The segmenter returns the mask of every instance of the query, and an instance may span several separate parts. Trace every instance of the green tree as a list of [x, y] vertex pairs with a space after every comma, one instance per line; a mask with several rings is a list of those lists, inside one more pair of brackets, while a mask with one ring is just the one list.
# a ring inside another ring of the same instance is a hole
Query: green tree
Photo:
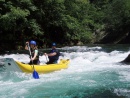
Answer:
[[31, 14], [32, 13], [36, 11], [38, 9], [32, 4], [31, 0], [19, 0], [21, 1], [17, 0], [13, 1], [14, 0], [9, 1], [5, 2], [7, 1], [1, 0], [0, 2], [2, 2], [2, 6], [1, 8], [2, 10], [0, 18], [0, 27], [2, 31], [3, 32], [7, 32], [7, 34], [5, 35], [9, 36], [7, 35], [12, 35], [12, 37], [13, 38], [9, 37], [10, 39], [14, 39], [15, 40], [18, 36], [19, 35], [24, 34], [24, 36], [26, 32], [28, 32], [35, 35], [43, 33], [41, 31], [40, 25], [37, 23], [36, 19], [33, 18]]
[[128, 0], [113, 0], [111, 3], [107, 4], [107, 6], [105, 10], [104, 11], [105, 15], [104, 19], [105, 27], [107, 34], [105, 37], [105, 40], [102, 41], [107, 42], [111, 43], [109, 42], [117, 43], [128, 34], [129, 30], [130, 22], [129, 18], [130, 20], [130, 1]]

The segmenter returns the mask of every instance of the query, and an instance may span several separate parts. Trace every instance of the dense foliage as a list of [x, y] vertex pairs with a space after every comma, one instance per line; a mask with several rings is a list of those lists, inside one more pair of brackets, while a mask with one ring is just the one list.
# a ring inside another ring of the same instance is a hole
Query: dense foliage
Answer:
[[[60, 45], [72, 45], [92, 43], [115, 43], [124, 42], [128, 41], [129, 36], [130, 16], [130, 0], [0, 0], [0, 39], [2, 48], [6, 48], [6, 44], [7, 46], [9, 42], [10, 44], [10, 48], [12, 48], [18, 45], [20, 46], [24, 46], [25, 42], [32, 39], [37, 41], [39, 46], [48, 46], [51, 42], [55, 42], [59, 44]], [[125, 40], [123, 39], [126, 38]]]

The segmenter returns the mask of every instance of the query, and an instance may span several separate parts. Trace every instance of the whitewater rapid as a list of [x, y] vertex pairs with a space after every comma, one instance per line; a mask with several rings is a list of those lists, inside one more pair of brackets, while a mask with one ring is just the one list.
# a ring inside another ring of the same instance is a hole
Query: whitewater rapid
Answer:
[[[7, 98], [11, 97], [16, 98], [47, 98], [45, 97], [52, 98], [94, 98], [96, 95], [96, 98], [100, 97], [103, 98], [104, 95], [110, 97], [115, 96], [112, 98], [117, 98], [121, 96], [130, 97], [130, 89], [129, 91], [130, 83], [130, 71], [129, 73], [130, 66], [128, 65], [118, 63], [123, 60], [127, 57], [130, 52], [129, 50], [125, 51], [118, 50], [118, 48], [108, 52], [100, 46], [89, 47], [87, 46], [74, 46], [72, 47], [64, 47], [59, 49], [62, 51], [63, 56], [60, 56], [60, 59], [70, 59], [70, 63], [68, 69], [63, 69], [59, 71], [54, 72], [47, 74], [41, 74], [39, 75], [40, 79], [34, 79], [31, 74], [27, 74], [20, 72], [12, 72], [6, 71], [6, 69], [1, 68], [0, 71], [0, 98]], [[27, 63], [28, 61], [29, 63], [29, 58], [28, 54], [10, 53], [12, 54], [8, 54], [0, 55], [0, 64], [3, 65], [4, 63], [4, 58], [12, 58], [19, 61]], [[40, 55], [40, 60], [42, 64], [46, 63], [46, 58], [44, 55]]]

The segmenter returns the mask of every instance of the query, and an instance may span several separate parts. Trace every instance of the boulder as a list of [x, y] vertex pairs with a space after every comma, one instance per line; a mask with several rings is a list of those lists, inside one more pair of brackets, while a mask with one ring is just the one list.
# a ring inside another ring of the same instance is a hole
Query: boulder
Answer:
[[129, 63], [130, 65], [130, 54], [122, 61], [120, 62], [122, 63]]

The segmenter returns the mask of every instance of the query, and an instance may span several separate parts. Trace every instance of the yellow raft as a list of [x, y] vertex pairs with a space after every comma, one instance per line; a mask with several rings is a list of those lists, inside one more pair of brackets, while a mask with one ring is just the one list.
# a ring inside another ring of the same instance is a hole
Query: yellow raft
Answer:
[[22, 71], [22, 72], [31, 73], [34, 71], [33, 66], [34, 66], [36, 72], [37, 71], [39, 73], [47, 73], [52, 72], [58, 70], [64, 69], [68, 68], [68, 65], [70, 61], [69, 59], [64, 60], [62, 59], [61, 58], [58, 64], [50, 64], [46, 65], [48, 64], [40, 65], [35, 65], [24, 64], [18, 61], [15, 61], [16, 63]]

